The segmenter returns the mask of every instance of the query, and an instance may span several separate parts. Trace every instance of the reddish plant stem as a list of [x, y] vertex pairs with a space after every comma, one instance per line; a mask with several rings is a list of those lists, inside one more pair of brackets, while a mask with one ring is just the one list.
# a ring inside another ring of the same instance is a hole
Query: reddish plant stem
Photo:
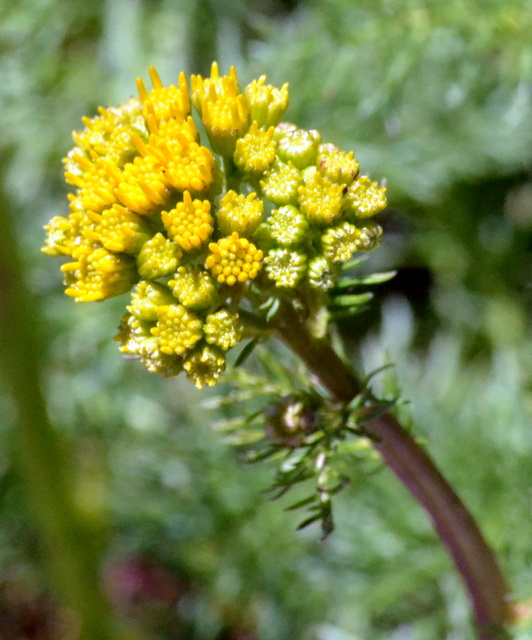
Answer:
[[[441, 540], [447, 548], [464, 583], [471, 601], [480, 640], [498, 640], [507, 637], [504, 627], [510, 620], [509, 590], [493, 552], [482, 535], [474, 519], [428, 455], [390, 413], [367, 420], [364, 425], [386, 465], [392, 471], [414, 498], [428, 513]], [[348, 364], [344, 362], [332, 348], [328, 340], [314, 338], [292, 306], [285, 305], [277, 317], [277, 336], [300, 357], [320, 383], [334, 398], [348, 403], [360, 392], [361, 386]]]

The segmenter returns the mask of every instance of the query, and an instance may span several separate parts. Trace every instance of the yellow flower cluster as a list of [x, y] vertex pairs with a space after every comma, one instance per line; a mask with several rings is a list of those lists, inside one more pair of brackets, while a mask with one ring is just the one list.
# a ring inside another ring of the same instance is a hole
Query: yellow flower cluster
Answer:
[[[261, 305], [279, 288], [290, 290], [304, 283], [324, 292], [334, 284], [340, 264], [358, 250], [369, 250], [378, 243], [380, 227], [368, 219], [386, 206], [385, 190], [359, 173], [354, 153], [345, 153], [332, 144], [322, 144], [320, 132], [303, 130], [281, 120], [288, 106], [288, 84], [279, 89], [267, 84], [265, 75], [241, 89], [235, 68], [223, 76], [214, 62], [209, 77], [191, 76], [190, 83], [182, 72], [175, 85], [164, 86], [155, 69], [150, 67], [151, 91], [138, 79], [138, 97], [118, 107], [100, 108], [97, 116], [83, 119], [84, 129], [73, 133], [75, 146], [64, 160], [66, 182], [74, 187], [68, 216], [57, 216], [48, 222], [44, 253], [69, 259], [62, 267], [67, 294], [79, 302], [99, 301], [133, 290], [117, 336], [122, 352], [139, 358], [149, 370], [167, 376], [184, 371], [197, 387], [215, 384], [225, 368], [225, 353], [244, 338], [247, 329], [240, 303]], [[199, 131], [190, 111], [196, 109], [204, 129]]]
[[262, 265], [263, 252], [245, 238], [240, 238], [238, 232], [234, 231], [229, 237], [224, 237], [216, 243], [209, 243], [210, 253], [206, 260], [206, 265], [217, 278], [220, 283], [225, 283], [232, 287], [237, 282], [244, 283], [249, 279], [255, 279]]

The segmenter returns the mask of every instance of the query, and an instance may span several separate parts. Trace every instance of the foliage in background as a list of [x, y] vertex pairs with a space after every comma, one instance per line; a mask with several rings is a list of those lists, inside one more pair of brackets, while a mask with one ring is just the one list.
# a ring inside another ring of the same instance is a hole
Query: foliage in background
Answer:
[[[107, 575], [120, 609], [152, 638], [232, 638], [344, 640], [469, 638], [467, 609], [451, 567], [422, 514], [386, 472], [367, 476], [354, 467], [351, 485], [338, 502], [337, 532], [322, 546], [315, 530], [294, 534], [298, 520], [260, 494], [272, 481], [267, 468], [242, 466], [209, 427], [222, 416], [202, 408], [191, 389], [154, 379], [118, 356], [105, 331], [124, 303], [120, 300], [86, 314], [64, 297], [55, 267], [41, 257], [42, 225], [52, 216], [66, 213], [60, 158], [70, 146], [70, 131], [101, 104], [121, 102], [134, 92], [134, 78], [154, 63], [165, 81], [175, 81], [178, 71], [203, 72], [216, 56], [223, 70], [235, 63], [244, 82], [265, 72], [273, 83], [291, 82], [292, 101], [287, 117], [321, 132], [344, 148], [353, 148], [374, 179], [387, 178], [391, 203], [387, 242], [378, 254], [377, 267], [402, 269], [374, 312], [342, 327], [356, 353], [362, 349], [375, 367], [392, 358], [403, 397], [412, 399], [412, 419], [446, 474], [459, 489], [499, 553], [518, 598], [531, 597], [532, 550], [529, 542], [531, 467], [530, 333], [525, 321], [531, 309], [532, 157], [532, 8], [526, 0], [482, 2], [389, 1], [260, 2], [109, 0], [94, 3], [28, 0], [0, 7], [0, 169], [3, 215], [15, 221], [33, 303], [44, 320], [39, 331], [50, 416], [76, 454], [78, 498], [86, 512], [108, 517]], [[38, 536], [23, 501], [24, 479], [17, 473], [12, 453], [14, 409], [7, 392], [0, 394], [3, 448], [0, 470], [0, 571], [9, 586], [40, 590], [48, 582], [41, 569]], [[169, 572], [171, 586], [156, 597], [123, 592], [131, 570], [144, 576], [153, 564]]]

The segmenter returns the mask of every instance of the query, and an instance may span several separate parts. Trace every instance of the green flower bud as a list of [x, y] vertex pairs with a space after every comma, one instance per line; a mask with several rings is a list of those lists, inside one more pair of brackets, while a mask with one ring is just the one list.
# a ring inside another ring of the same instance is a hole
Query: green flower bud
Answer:
[[305, 254], [287, 249], [275, 249], [268, 252], [264, 260], [266, 264], [265, 268], [268, 275], [271, 279], [275, 281], [277, 287], [287, 287], [291, 288], [295, 287], [305, 272], [307, 264], [307, 258]]
[[278, 157], [287, 164], [290, 160], [295, 167], [301, 170], [315, 163], [317, 155], [318, 147], [321, 142], [321, 135], [318, 131], [312, 130], [295, 129], [289, 132], [279, 141], [278, 150]]
[[344, 222], [339, 225], [329, 229], [323, 234], [321, 239], [325, 256], [333, 262], [344, 262], [350, 259], [353, 253], [360, 249], [363, 242], [361, 239], [362, 231], [349, 222]]
[[175, 271], [184, 252], [175, 243], [168, 239], [161, 233], [157, 233], [148, 241], [143, 245], [137, 257], [138, 272], [144, 279], [156, 279]]
[[305, 216], [295, 207], [291, 205], [287, 205], [273, 211], [267, 222], [270, 228], [271, 236], [279, 243], [283, 245], [293, 245], [302, 241], [309, 226]]
[[303, 180], [303, 182], [306, 186], [306, 184], [314, 182], [316, 174], [318, 173], [318, 170], [316, 166], [312, 165], [312, 166], [307, 167], [301, 171], [301, 175]]
[[373, 221], [367, 221], [360, 230], [360, 250], [369, 251], [378, 246], [379, 246], [381, 237], [383, 232], [382, 227]]
[[225, 369], [226, 362], [224, 354], [216, 348], [208, 346], [204, 346], [196, 349], [185, 358], [183, 367], [187, 373], [187, 377], [194, 382], [195, 386], [200, 389], [204, 386], [214, 386]]
[[243, 338], [243, 326], [239, 318], [238, 314], [229, 312], [226, 308], [220, 310], [207, 316], [203, 328], [206, 342], [213, 344], [225, 350], [227, 350], [235, 346]]
[[310, 286], [320, 290], [325, 291], [333, 287], [336, 282], [337, 274], [337, 270], [325, 256], [317, 256], [310, 261], [309, 263], [307, 275]]
[[291, 161], [287, 164], [276, 161], [271, 170], [268, 171], [265, 178], [259, 182], [264, 196], [272, 203], [279, 206], [289, 204], [297, 204], [298, 194], [298, 189], [301, 184], [301, 176]]
[[157, 324], [151, 331], [153, 335], [159, 338], [158, 344], [161, 352], [168, 354], [174, 354], [183, 355], [197, 343], [202, 337], [202, 322], [194, 313], [188, 310], [183, 305], [168, 305], [157, 309], [158, 320]]
[[333, 182], [343, 184], [351, 184], [358, 174], [359, 168], [359, 163], [354, 157], [354, 152], [347, 153], [340, 150], [335, 144], [324, 144], [319, 147], [318, 152], [317, 164], [321, 174]]
[[382, 211], [387, 206], [386, 191], [386, 187], [379, 187], [378, 182], [373, 182], [366, 176], [361, 176], [354, 182], [349, 187], [344, 199], [344, 210], [356, 218], [368, 218]]
[[262, 75], [258, 80], [254, 80], [244, 88], [244, 94], [249, 107], [251, 119], [257, 121], [260, 127], [265, 127], [274, 126], [279, 123], [288, 106], [289, 95], [288, 94], [288, 83], [285, 84], [279, 89], [271, 85], [265, 85], [266, 80], [266, 76]]
[[258, 129], [258, 124], [255, 120], [244, 137], [237, 140], [234, 161], [237, 167], [244, 173], [254, 176], [258, 176], [269, 168], [273, 163], [276, 157], [277, 144], [273, 139], [274, 128], [272, 127], [266, 130], [262, 129]]
[[138, 319], [143, 321], [154, 322], [157, 320], [157, 307], [171, 304], [175, 301], [170, 290], [165, 286], [156, 282], [146, 281], [141, 281], [136, 286], [131, 296], [131, 303], [125, 308]]
[[266, 250], [275, 246], [275, 241], [271, 234], [271, 228], [268, 222], [262, 222], [254, 233], [252, 237], [253, 242], [258, 246], [259, 246]]
[[262, 220], [264, 208], [264, 204], [262, 200], [256, 198], [256, 193], [250, 193], [247, 197], [242, 194], [237, 194], [234, 190], [230, 190], [220, 199], [219, 208], [217, 214], [217, 220], [223, 235], [230, 236], [233, 232], [237, 232], [241, 237], [244, 236], [250, 237], [257, 228]]
[[280, 122], [275, 128], [273, 137], [275, 141], [279, 142], [281, 140], [287, 135], [292, 132], [296, 131], [298, 128], [295, 124], [288, 122]]
[[327, 178], [323, 177], [320, 173], [316, 173], [313, 181], [306, 184], [298, 188], [300, 209], [306, 216], [309, 222], [321, 226], [325, 226], [329, 225], [341, 216], [342, 197], [343, 186], [332, 182]]
[[178, 299], [180, 303], [188, 308], [196, 310], [207, 308], [214, 303], [217, 297], [217, 290], [214, 281], [208, 272], [202, 266], [182, 266], [178, 268], [174, 278], [168, 282], [169, 286], [173, 288], [173, 295]]

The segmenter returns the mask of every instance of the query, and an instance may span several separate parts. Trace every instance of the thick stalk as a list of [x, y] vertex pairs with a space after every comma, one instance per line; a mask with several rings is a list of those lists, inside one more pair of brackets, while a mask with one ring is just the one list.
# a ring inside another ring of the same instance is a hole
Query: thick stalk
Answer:
[[0, 367], [17, 412], [14, 427], [15, 461], [41, 543], [49, 564], [49, 569], [63, 603], [76, 612], [80, 640], [115, 640], [119, 637], [113, 626], [107, 600], [100, 587], [100, 553], [98, 538], [102, 532], [80, 510], [75, 499], [73, 474], [65, 447], [48, 418], [40, 383], [39, 358], [41, 351], [36, 332], [37, 314], [36, 304], [25, 286], [23, 270], [10, 224], [11, 218], [6, 214], [1, 216], [2, 230], [0, 241]]
[[[384, 462], [429, 515], [440, 538], [447, 548], [464, 583], [472, 604], [479, 640], [500, 640], [507, 637], [504, 627], [510, 617], [509, 590], [493, 553], [481, 533], [474, 519], [428, 455], [390, 413], [367, 420], [364, 424], [367, 433], [374, 438], [374, 445], [381, 455]], [[348, 364], [344, 362], [332, 348], [328, 340], [317, 339], [309, 333], [304, 323], [292, 307], [286, 305], [278, 315], [277, 334], [304, 362], [323, 387], [335, 398], [347, 403], [360, 392], [361, 386]]]

